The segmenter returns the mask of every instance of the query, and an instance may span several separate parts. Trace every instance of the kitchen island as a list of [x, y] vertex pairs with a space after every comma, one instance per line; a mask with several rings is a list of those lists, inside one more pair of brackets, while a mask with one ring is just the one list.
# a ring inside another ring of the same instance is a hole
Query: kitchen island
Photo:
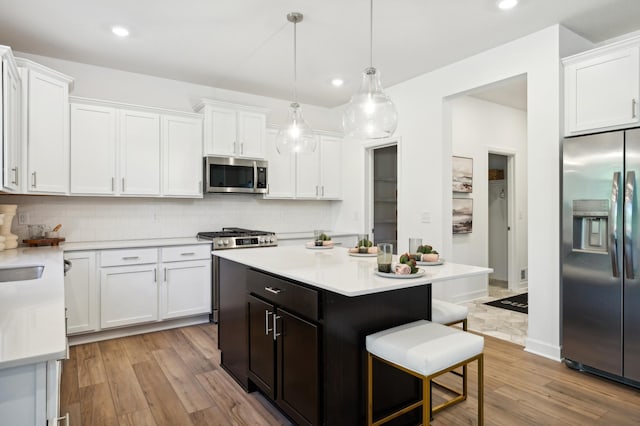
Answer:
[[[365, 423], [366, 356], [364, 341], [367, 334], [419, 319], [431, 319], [431, 283], [490, 273], [492, 269], [449, 263], [437, 266], [423, 267], [425, 272], [417, 278], [401, 279], [376, 276], [376, 257], [350, 256], [347, 249], [337, 247], [330, 249], [308, 249], [303, 246], [290, 246], [213, 252], [221, 259], [216, 274], [220, 284], [219, 344], [222, 354], [221, 365], [248, 391], [258, 388], [278, 405], [281, 410], [299, 424], [356, 425]], [[381, 364], [375, 364], [374, 405], [379, 414], [399, 405], [420, 397], [420, 385], [416, 379]], [[407, 414], [407, 422], [420, 422], [419, 412]]]

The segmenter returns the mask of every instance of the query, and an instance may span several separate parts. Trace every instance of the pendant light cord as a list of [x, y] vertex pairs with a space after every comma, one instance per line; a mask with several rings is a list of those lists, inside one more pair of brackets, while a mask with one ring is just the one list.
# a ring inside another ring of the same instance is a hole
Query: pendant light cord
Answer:
[[297, 42], [296, 44], [297, 36], [297, 22], [294, 22], [294, 41], [293, 45], [294, 55], [293, 54], [294, 62], [294, 100], [297, 104]]
[[370, 0], [370, 67], [373, 67], [373, 0]]

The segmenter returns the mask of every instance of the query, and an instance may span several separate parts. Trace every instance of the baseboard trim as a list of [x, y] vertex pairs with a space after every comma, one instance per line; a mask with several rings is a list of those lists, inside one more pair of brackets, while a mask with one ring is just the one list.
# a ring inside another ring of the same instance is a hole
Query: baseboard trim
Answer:
[[449, 302], [459, 304], [471, 302], [478, 299], [488, 296], [488, 292], [487, 288], [482, 288], [484, 289], [477, 290], [470, 292], [460, 294], [456, 294]]
[[525, 346], [524, 350], [530, 353], [537, 355], [559, 362], [562, 360], [561, 354], [561, 350], [560, 346], [555, 345], [551, 345], [545, 342], [540, 341], [535, 339], [526, 338], [525, 342]]
[[139, 325], [106, 330], [90, 333], [68, 336], [68, 341], [70, 346], [129, 336], [181, 327], [206, 323], [209, 323], [209, 314], [205, 314], [196, 316]]

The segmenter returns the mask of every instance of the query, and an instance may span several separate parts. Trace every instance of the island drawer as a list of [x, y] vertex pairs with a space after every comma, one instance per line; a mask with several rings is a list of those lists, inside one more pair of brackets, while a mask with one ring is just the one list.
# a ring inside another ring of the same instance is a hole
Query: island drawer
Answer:
[[319, 299], [317, 291], [292, 282], [253, 270], [248, 270], [247, 280], [248, 291], [260, 297], [277, 305], [298, 313], [312, 320], [319, 320]]

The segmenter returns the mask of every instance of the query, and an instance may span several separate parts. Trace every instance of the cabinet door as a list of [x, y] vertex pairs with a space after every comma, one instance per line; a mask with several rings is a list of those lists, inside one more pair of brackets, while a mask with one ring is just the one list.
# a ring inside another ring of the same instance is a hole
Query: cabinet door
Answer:
[[162, 116], [163, 177], [163, 195], [202, 197], [202, 174], [203, 170], [202, 163], [202, 119], [172, 116]]
[[128, 266], [101, 268], [100, 275], [100, 284], [101, 328], [109, 328], [158, 320], [158, 288], [156, 264], [144, 265]]
[[238, 113], [238, 144], [235, 152], [240, 156], [244, 157], [259, 158], [265, 158], [266, 118], [265, 114], [242, 111]]
[[235, 110], [218, 107], [212, 107], [205, 119], [205, 128], [206, 140], [205, 149], [207, 155], [216, 155], [231, 156], [236, 155], [237, 137], [237, 116]]
[[29, 70], [28, 74], [27, 133], [27, 156], [29, 183], [27, 187], [28, 192], [49, 193], [68, 193], [69, 179], [69, 155], [68, 84], [34, 70]]
[[278, 153], [275, 142], [278, 130], [274, 129], [267, 129], [266, 158], [269, 164], [268, 173], [268, 192], [264, 198], [293, 198], [295, 195], [295, 157], [290, 152]]
[[116, 182], [116, 110], [110, 107], [76, 104], [71, 104], [70, 109], [71, 137], [71, 174], [70, 193], [75, 194], [114, 194]]
[[278, 318], [276, 326], [278, 334], [277, 369], [279, 373], [278, 378], [277, 404], [299, 424], [307, 424], [314, 425], [319, 423], [319, 330], [317, 326], [279, 307], [277, 313]]
[[97, 286], [97, 272], [95, 266], [95, 252], [90, 251], [88, 252], [66, 252], [64, 258], [70, 261], [72, 265], [71, 269], [67, 272], [64, 278], [65, 288], [65, 306], [67, 309], [67, 332], [69, 335], [82, 332], [94, 331], [98, 329], [98, 314], [99, 310]]
[[275, 310], [274, 306], [262, 300], [251, 295], [248, 295], [249, 339], [249, 376], [256, 385], [271, 398], [275, 400], [275, 342], [273, 332], [273, 325]]
[[47, 362], [35, 363], [17, 367], [0, 369], [0, 425], [31, 425], [38, 426], [47, 424]]
[[160, 138], [160, 118], [158, 114], [124, 110], [120, 110], [120, 139], [119, 143], [120, 151], [120, 193], [128, 195], [160, 195], [160, 153], [161, 149]]
[[319, 175], [319, 167], [320, 149], [316, 149], [313, 153], [306, 154], [296, 153], [296, 198], [309, 198], [314, 199], [318, 198], [320, 194]]
[[21, 141], [20, 140], [20, 127], [21, 105], [20, 101], [21, 91], [21, 87], [20, 78], [15, 68], [10, 65], [7, 59], [2, 59], [2, 82], [3, 98], [0, 107], [3, 132], [3, 187], [8, 191], [12, 192], [19, 191], [19, 166]]
[[631, 125], [639, 122], [637, 104], [640, 98], [639, 88], [640, 72], [639, 54], [640, 46], [634, 46], [603, 54], [578, 62], [565, 65], [565, 98], [566, 129], [569, 133], [602, 128], [613, 126]]
[[175, 318], [211, 312], [211, 289], [212, 285], [211, 276], [211, 260], [198, 260], [194, 261], [172, 262], [163, 264], [163, 278], [160, 299], [160, 319]]
[[341, 160], [342, 140], [338, 138], [324, 136], [320, 138], [320, 174], [321, 178], [320, 187], [320, 197], [324, 199], [341, 199], [341, 175], [342, 165]]

